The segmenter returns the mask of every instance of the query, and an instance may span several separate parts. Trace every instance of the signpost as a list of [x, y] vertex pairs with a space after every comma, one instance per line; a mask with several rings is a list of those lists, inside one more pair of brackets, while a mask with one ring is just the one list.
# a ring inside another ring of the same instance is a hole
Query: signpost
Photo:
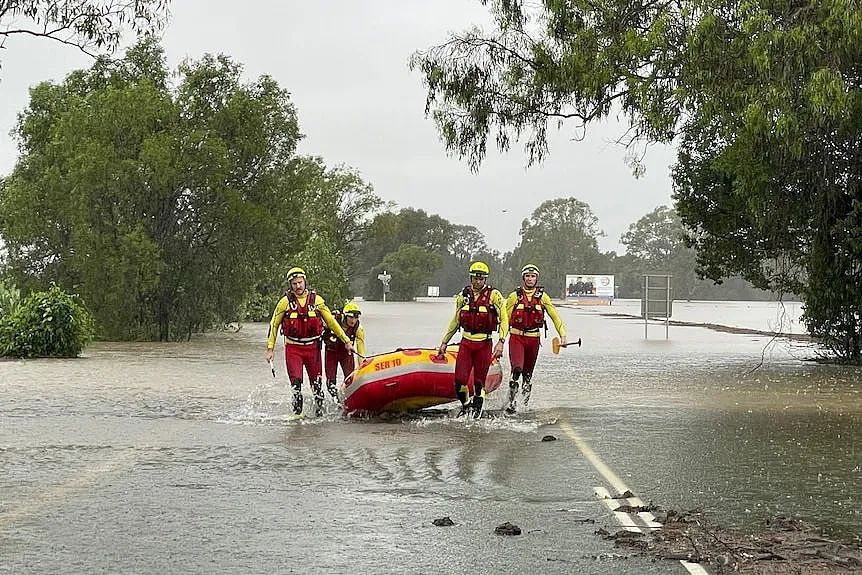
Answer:
[[648, 339], [648, 323], [650, 319], [664, 319], [666, 330], [666, 339], [669, 339], [669, 319], [672, 314], [672, 300], [671, 275], [644, 275], [643, 294], [641, 301], [641, 314], [645, 321], [645, 339]]
[[383, 302], [386, 303], [386, 294], [390, 293], [390, 288], [389, 284], [392, 276], [388, 274], [385, 269], [382, 274], [378, 274], [378, 279], [383, 285]]

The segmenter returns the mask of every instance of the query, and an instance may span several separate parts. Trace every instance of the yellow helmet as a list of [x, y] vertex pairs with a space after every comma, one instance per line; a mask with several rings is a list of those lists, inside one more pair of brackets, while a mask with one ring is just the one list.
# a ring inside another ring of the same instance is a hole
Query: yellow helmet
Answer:
[[489, 269], [488, 265], [480, 261], [476, 261], [470, 266], [469, 271], [470, 276], [489, 276]]
[[539, 271], [538, 267], [534, 264], [527, 264], [521, 269], [522, 275], [529, 273], [532, 273], [538, 275], [539, 275]]
[[353, 315], [357, 316], [361, 315], [361, 311], [358, 305], [351, 301], [352, 302], [347, 302], [344, 306], [342, 310], [342, 315]]
[[295, 278], [300, 277], [306, 278], [306, 274], [304, 270], [300, 267], [293, 267], [288, 271], [287, 278], [288, 283]]

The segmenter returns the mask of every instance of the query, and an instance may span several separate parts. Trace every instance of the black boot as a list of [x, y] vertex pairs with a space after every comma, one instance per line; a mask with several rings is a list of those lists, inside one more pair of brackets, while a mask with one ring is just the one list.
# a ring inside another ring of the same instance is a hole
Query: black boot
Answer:
[[480, 418], [482, 414], [484, 403], [485, 397], [485, 393], [484, 389], [479, 386], [475, 386], [478, 390], [474, 396], [472, 400], [472, 414], [474, 418]]
[[509, 401], [505, 411], [508, 414], [514, 414], [516, 411], [516, 407], [517, 395], [519, 386], [519, 382], [515, 379], [509, 381]]
[[340, 404], [337, 387], [336, 386], [336, 379], [331, 379], [326, 382], [327, 389], [330, 395], [333, 399], [336, 404]]
[[461, 408], [457, 417], [467, 415], [471, 407], [469, 392], [467, 385], [455, 382], [456, 396], [461, 404]]
[[321, 379], [316, 379], [311, 383], [315, 405], [315, 415], [318, 417], [322, 416], [324, 412], [324, 398], [323, 385]]
[[291, 385], [293, 393], [293, 401], [292, 408], [293, 406], [294, 417], [301, 417], [303, 409], [303, 398], [301, 389], [302, 381], [300, 378], [295, 380], [291, 381]]
[[522, 387], [523, 399], [523, 406], [526, 410], [530, 398], [532, 385], [531, 384], [531, 374], [524, 374], [523, 379], [524, 379]]

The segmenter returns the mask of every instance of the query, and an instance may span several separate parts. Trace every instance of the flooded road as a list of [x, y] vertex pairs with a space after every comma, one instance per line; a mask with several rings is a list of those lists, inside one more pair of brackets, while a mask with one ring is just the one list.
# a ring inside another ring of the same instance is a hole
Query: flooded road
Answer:
[[[562, 308], [570, 339], [583, 338], [583, 348], [568, 348], [555, 357], [544, 344], [536, 371], [530, 411], [510, 418], [495, 414], [477, 421], [456, 421], [441, 412], [389, 421], [343, 420], [332, 405], [326, 416], [289, 423], [290, 395], [282, 364], [274, 381], [263, 356], [267, 326], [247, 323], [238, 333], [208, 335], [182, 344], [97, 343], [76, 360], [0, 361], [0, 573], [349, 573], [502, 573], [687, 573], [680, 562], [655, 562], [623, 553], [593, 534], [597, 528], [620, 529], [619, 519], [596, 494], [597, 489], [616, 495], [620, 485], [664, 508], [701, 508], [719, 524], [756, 530], [773, 514], [795, 515], [845, 537], [862, 532], [859, 504], [862, 469], [862, 370], [805, 362], [814, 351], [797, 343], [674, 325], [666, 342], [663, 327], [652, 327], [646, 342], [642, 321], [601, 316], [610, 309]], [[370, 354], [403, 346], [435, 347], [452, 311], [448, 302], [376, 303], [362, 304]], [[758, 314], [739, 306], [707, 312], [688, 305], [714, 323], [749, 322]], [[522, 527], [521, 537], [495, 536], [494, 528], [507, 521]], [[449, 515], [456, 525], [436, 528], [432, 520]], [[500, 410], [505, 397], [489, 395], [489, 408]]]

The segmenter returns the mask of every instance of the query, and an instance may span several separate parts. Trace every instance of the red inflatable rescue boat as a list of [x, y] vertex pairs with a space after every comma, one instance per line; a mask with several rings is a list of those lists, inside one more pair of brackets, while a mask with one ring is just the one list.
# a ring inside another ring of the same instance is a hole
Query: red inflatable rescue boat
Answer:
[[[364, 413], [369, 414], [409, 412], [447, 403], [457, 400], [454, 387], [454, 369], [458, 346], [450, 346], [444, 356], [437, 356], [437, 349], [402, 349], [365, 359], [345, 381], [341, 390], [344, 408], [347, 413]], [[502, 382], [502, 369], [495, 359], [491, 365], [485, 383], [486, 394], [496, 390]], [[471, 396], [473, 394], [472, 375], [468, 384]]]

